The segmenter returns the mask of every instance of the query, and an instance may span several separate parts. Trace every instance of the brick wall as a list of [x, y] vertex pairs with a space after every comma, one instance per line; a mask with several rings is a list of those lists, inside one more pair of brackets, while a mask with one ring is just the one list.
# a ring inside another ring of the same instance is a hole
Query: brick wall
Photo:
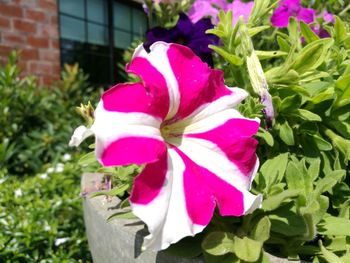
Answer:
[[48, 85], [60, 77], [60, 63], [59, 42], [58, 19], [57, 0], [0, 0], [0, 62], [4, 63], [9, 52], [14, 49], [20, 50], [19, 64], [22, 70], [22, 75], [32, 74], [37, 76], [40, 84]]

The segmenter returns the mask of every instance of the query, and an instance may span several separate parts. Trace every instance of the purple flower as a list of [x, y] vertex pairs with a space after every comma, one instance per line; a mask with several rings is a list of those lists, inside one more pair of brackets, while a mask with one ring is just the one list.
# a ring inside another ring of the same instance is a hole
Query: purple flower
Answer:
[[[321, 38], [325, 38], [330, 37], [330, 35], [328, 31], [323, 28], [320, 24], [316, 24], [316, 25], [311, 26], [311, 29]], [[323, 18], [323, 21], [326, 23], [335, 23], [335, 18], [333, 14], [329, 13], [326, 11], [325, 11], [322, 13], [317, 15], [316, 17], [319, 18]]]
[[198, 1], [195, 1], [188, 13], [188, 15], [190, 19], [193, 23], [197, 23], [199, 20], [205, 17], [211, 17], [214, 19], [214, 23], [216, 23], [218, 11], [219, 10], [213, 6], [211, 1], [200, 0], [196, 0]]
[[189, 17], [194, 24], [202, 18], [206, 17], [210, 17], [213, 19], [213, 23], [216, 24], [218, 23], [218, 13], [220, 8], [226, 12], [231, 10], [233, 15], [233, 25], [236, 24], [240, 16], [244, 17], [245, 21], [247, 21], [251, 12], [254, 3], [253, 1], [245, 3], [240, 0], [235, 0], [231, 3], [229, 3], [225, 0], [196, 0], [192, 6], [189, 12]]
[[314, 22], [314, 18], [316, 13], [316, 11], [312, 9], [302, 7], [300, 0], [284, 0], [280, 2], [279, 6], [275, 11], [271, 18], [271, 22], [274, 27], [287, 27], [289, 22], [289, 18], [291, 17], [295, 17], [298, 21], [303, 21], [308, 24]]
[[146, 41], [144, 44], [145, 49], [148, 50], [150, 46], [154, 43], [158, 41], [163, 41], [169, 43], [178, 43], [187, 46], [192, 49], [194, 53], [202, 59], [202, 61], [208, 63], [208, 65], [213, 66], [212, 50], [207, 46], [211, 44], [216, 45], [219, 43], [219, 38], [214, 35], [205, 33], [206, 30], [213, 28], [213, 24], [212, 24], [210, 19], [202, 19], [195, 23], [192, 23], [190, 19], [186, 15], [182, 13], [175, 27], [168, 29], [157, 27], [151, 29], [147, 31], [146, 36]]
[[232, 10], [232, 16], [233, 14], [232, 22], [234, 26], [237, 23], [240, 16], [243, 16], [245, 22], [247, 22], [249, 18], [251, 11], [254, 5], [254, 2], [248, 2], [246, 3], [239, 0], [235, 0], [230, 4], [227, 5], [225, 10], [226, 12], [230, 10]]

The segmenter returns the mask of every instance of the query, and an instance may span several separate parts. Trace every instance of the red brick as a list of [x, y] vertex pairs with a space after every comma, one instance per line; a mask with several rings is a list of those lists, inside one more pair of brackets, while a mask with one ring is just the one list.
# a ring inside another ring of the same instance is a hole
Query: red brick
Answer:
[[51, 16], [51, 20], [50, 18], [51, 24], [56, 25], [58, 25], [58, 16], [56, 15]]
[[27, 73], [27, 70], [28, 62], [24, 61], [20, 59], [19, 60], [17, 64], [19, 67], [22, 73], [25, 74]]
[[44, 24], [42, 25], [38, 25], [38, 34], [42, 36], [53, 38], [57, 38], [59, 37], [58, 26], [57, 24], [53, 25], [50, 25]]
[[57, 5], [56, 0], [38, 0], [39, 7], [40, 7], [44, 10], [54, 12], [56, 13], [57, 11]]
[[10, 32], [2, 32], [2, 40], [4, 44], [14, 44], [21, 45], [25, 44], [25, 36], [18, 34]]
[[5, 17], [0, 17], [0, 28], [5, 28], [10, 29], [10, 19]]
[[36, 27], [35, 23], [31, 22], [29, 22], [25, 21], [16, 19], [12, 22], [14, 22], [14, 28], [20, 31], [28, 33], [35, 33], [36, 31]]
[[38, 51], [37, 49], [22, 49], [20, 53], [20, 59], [27, 60], [25, 61], [33, 60], [37, 60], [39, 58]]
[[59, 77], [55, 76], [42, 76], [41, 79], [41, 85], [49, 86], [53, 84], [54, 83], [59, 80]]
[[[54, 76], [59, 76], [61, 71], [61, 68], [60, 63], [56, 63], [52, 65], [51, 68], [51, 74]], [[58, 60], [57, 62], [59, 62]]]
[[46, 22], [47, 20], [46, 14], [44, 12], [35, 10], [27, 9], [25, 12], [25, 17], [29, 19], [30, 20], [37, 22]]
[[29, 73], [33, 74], [44, 75], [50, 75], [51, 73], [51, 64], [49, 63], [40, 62], [36, 61], [37, 62], [30, 62], [29, 65]]
[[40, 55], [40, 60], [44, 61], [48, 61], [59, 62], [60, 57], [59, 56], [59, 51], [57, 50], [47, 49], [49, 50], [43, 50], [43, 49], [39, 51]]
[[49, 46], [49, 42], [48, 38], [42, 37], [40, 37], [28, 36], [28, 44], [33, 47], [40, 48], [47, 48]]
[[5, 45], [0, 44], [0, 56], [3, 57], [7, 57], [9, 53], [13, 50], [13, 48]]
[[60, 48], [60, 44], [58, 39], [51, 39], [50, 42], [50, 48], [53, 49], [58, 49]]
[[13, 5], [11, 5], [0, 3], [0, 14], [10, 17], [22, 17], [23, 15], [23, 11], [21, 7]]

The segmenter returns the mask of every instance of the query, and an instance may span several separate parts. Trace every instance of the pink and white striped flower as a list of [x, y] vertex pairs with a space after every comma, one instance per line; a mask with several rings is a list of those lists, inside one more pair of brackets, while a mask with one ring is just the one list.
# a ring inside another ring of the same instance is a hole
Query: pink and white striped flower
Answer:
[[112, 166], [132, 164], [146, 164], [144, 169], [135, 179], [130, 199], [133, 213], [147, 224], [150, 234], [145, 240], [144, 247], [156, 250], [164, 249], [186, 236], [192, 236], [201, 231], [211, 220], [216, 203], [222, 216], [240, 216], [257, 208], [261, 202], [261, 196], [255, 196], [248, 191], [258, 166], [258, 160], [255, 153], [257, 142], [252, 136], [256, 133], [259, 127], [259, 120], [244, 118], [234, 107], [248, 95], [244, 90], [237, 88], [229, 88], [224, 85], [222, 72], [209, 67], [188, 48], [180, 45], [157, 42], [151, 46], [151, 50], [148, 54], [141, 45], [136, 49], [131, 62], [127, 67], [127, 71], [140, 77], [143, 82], [118, 84], [105, 92], [95, 111], [95, 122], [91, 128], [96, 138], [96, 156], [104, 166]]

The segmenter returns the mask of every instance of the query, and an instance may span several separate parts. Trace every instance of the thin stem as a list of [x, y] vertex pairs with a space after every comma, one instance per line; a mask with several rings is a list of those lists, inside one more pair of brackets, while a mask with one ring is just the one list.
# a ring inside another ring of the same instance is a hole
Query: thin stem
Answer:
[[345, 14], [350, 8], [350, 4], [348, 4], [346, 8], [345, 6], [345, 10], [344, 8], [339, 14], [339, 16], [341, 16]]

